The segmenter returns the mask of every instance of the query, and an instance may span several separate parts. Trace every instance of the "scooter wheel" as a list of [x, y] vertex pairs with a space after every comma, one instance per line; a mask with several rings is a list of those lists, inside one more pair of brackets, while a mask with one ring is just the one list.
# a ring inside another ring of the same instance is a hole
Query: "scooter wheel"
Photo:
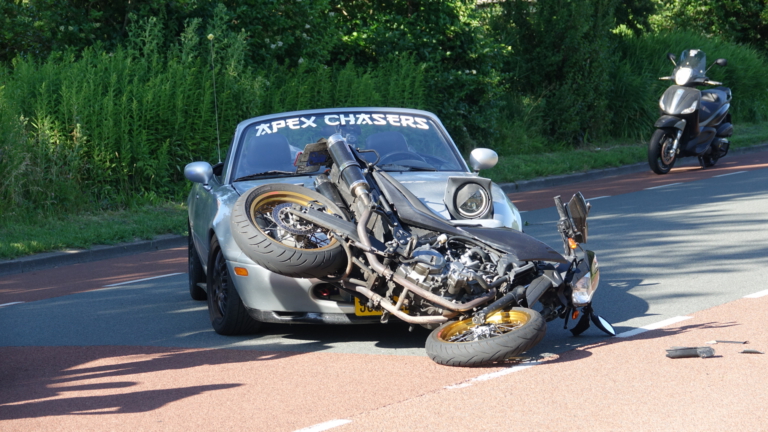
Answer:
[[672, 146], [675, 138], [675, 134], [672, 129], [657, 129], [654, 133], [649, 143], [648, 154], [648, 159], [649, 165], [652, 171], [659, 175], [668, 173], [672, 168], [676, 161], [677, 155], [671, 151]]

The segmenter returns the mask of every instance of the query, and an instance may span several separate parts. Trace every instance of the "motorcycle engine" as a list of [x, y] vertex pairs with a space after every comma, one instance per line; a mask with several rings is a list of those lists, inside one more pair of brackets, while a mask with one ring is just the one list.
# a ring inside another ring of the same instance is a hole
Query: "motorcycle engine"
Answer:
[[[445, 252], [438, 251], [429, 245], [424, 245], [413, 252], [410, 259], [406, 260], [397, 268], [396, 272], [421, 287], [433, 293], [450, 300], [461, 301], [465, 297], [470, 297], [486, 292], [482, 285], [488, 283], [488, 279], [494, 278], [496, 267], [490, 260], [488, 254], [475, 248], [466, 248], [462, 250], [446, 248]], [[443, 311], [427, 301], [416, 296], [411, 305], [411, 315], [440, 315]]]

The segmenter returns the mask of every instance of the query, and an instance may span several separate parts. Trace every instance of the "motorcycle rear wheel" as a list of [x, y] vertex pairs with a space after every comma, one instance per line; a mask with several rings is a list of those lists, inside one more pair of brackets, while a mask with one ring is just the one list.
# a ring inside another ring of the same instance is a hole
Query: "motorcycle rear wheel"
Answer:
[[340, 243], [325, 229], [286, 212], [285, 205], [294, 204], [306, 206], [310, 203], [315, 203], [325, 208], [326, 212], [344, 217], [342, 211], [323, 195], [303, 187], [289, 184], [268, 184], [250, 190], [241, 196], [234, 205], [230, 219], [231, 234], [243, 253], [256, 263], [272, 272], [295, 278], [320, 278], [332, 275], [346, 265], [346, 255]]
[[668, 173], [674, 165], [678, 156], [670, 151], [674, 141], [675, 135], [672, 129], [657, 129], [654, 133], [649, 143], [648, 154], [648, 159], [649, 165], [653, 172], [660, 175]]
[[463, 320], [445, 323], [431, 333], [426, 342], [426, 352], [432, 360], [439, 364], [453, 366], [480, 366], [502, 361], [520, 354], [530, 349], [540, 342], [546, 333], [546, 323], [539, 313], [532, 309], [515, 307], [507, 311], [499, 311], [488, 316], [483, 324], [475, 325], [471, 318]]

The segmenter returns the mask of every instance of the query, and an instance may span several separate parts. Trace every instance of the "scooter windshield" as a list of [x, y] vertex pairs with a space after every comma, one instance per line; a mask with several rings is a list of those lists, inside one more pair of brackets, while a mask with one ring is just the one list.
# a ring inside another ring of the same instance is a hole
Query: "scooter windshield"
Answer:
[[703, 51], [696, 49], [692, 49], [683, 51], [680, 57], [680, 61], [674, 71], [675, 82], [679, 85], [685, 85], [690, 82], [706, 80], [705, 71], [706, 73], [706, 55]]

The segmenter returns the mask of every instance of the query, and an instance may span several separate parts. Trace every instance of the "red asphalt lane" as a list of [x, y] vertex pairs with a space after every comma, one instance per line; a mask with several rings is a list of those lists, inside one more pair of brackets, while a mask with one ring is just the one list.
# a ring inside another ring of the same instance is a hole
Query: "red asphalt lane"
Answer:
[[116, 258], [11, 275], [0, 277], [0, 305], [15, 302], [28, 302], [94, 290], [113, 284], [175, 273], [187, 273], [187, 251], [185, 247], [151, 252]]

